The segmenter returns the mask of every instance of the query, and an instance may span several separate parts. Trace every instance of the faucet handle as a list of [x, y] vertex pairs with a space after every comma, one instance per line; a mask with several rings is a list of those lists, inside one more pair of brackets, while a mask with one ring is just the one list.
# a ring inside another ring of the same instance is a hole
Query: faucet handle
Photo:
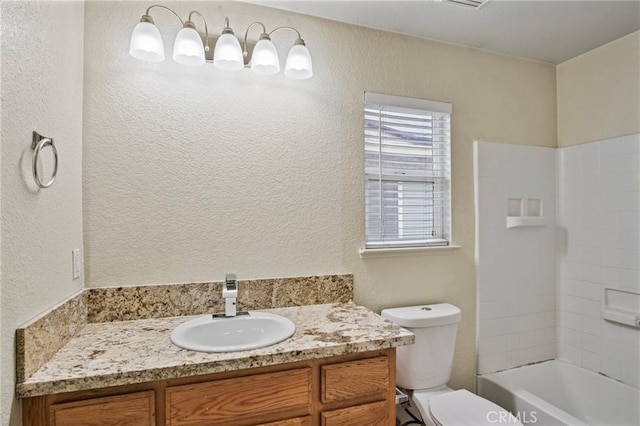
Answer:
[[226, 274], [225, 279], [223, 285], [223, 298], [233, 298], [237, 297], [238, 286], [237, 285], [237, 279], [235, 274]]

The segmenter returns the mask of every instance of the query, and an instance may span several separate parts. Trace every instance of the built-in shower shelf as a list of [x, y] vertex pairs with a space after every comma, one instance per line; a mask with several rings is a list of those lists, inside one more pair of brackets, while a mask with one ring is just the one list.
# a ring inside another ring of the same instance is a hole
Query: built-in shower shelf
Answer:
[[546, 225], [546, 220], [543, 214], [543, 202], [541, 198], [535, 198], [524, 197], [520, 198], [509, 198], [507, 201], [507, 228], [526, 227], [540, 227]]
[[542, 217], [507, 217], [507, 228], [524, 227], [540, 227], [546, 225], [546, 218]]
[[606, 320], [634, 327], [640, 328], [640, 293], [629, 289], [620, 289], [608, 287], [603, 287], [603, 296], [601, 302], [601, 316]]

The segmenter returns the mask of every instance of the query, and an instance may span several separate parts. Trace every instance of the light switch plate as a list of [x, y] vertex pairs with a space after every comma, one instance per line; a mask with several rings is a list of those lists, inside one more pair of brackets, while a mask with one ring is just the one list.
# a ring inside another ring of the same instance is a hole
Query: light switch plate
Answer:
[[81, 264], [82, 264], [81, 260], [80, 249], [73, 249], [72, 254], [73, 277], [74, 280], [79, 278], [81, 273]]

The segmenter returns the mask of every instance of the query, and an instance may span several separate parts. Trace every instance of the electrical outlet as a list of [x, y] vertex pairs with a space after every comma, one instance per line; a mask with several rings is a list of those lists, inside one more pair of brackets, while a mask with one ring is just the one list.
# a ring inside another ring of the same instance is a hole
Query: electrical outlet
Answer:
[[80, 249], [76, 249], [72, 251], [72, 260], [73, 274], [73, 278], [74, 280], [79, 278], [81, 273], [81, 267], [82, 263], [81, 260]]

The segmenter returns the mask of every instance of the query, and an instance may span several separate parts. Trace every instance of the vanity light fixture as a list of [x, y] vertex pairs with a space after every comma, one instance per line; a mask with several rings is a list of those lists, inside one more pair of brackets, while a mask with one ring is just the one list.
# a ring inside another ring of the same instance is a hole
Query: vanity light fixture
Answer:
[[215, 46], [213, 63], [215, 67], [225, 70], [238, 70], [244, 68], [244, 62], [242, 52], [239, 41], [235, 36], [233, 31], [229, 26], [229, 20], [225, 16], [225, 25], [220, 36], [217, 41]]
[[[225, 18], [223, 29], [215, 44], [212, 60], [206, 58], [209, 49], [209, 33], [207, 23], [203, 15], [195, 10], [190, 13], [186, 22], [174, 11], [162, 5], [151, 5], [146, 11], [132, 32], [129, 55], [144, 61], [159, 62], [164, 60], [164, 44], [159, 31], [150, 15], [150, 11], [155, 8], [165, 9], [172, 14], [180, 21], [182, 28], [176, 36], [172, 57], [175, 62], [188, 66], [199, 66], [211, 61], [215, 67], [225, 70], [237, 70], [249, 67], [255, 74], [272, 75], [280, 72], [280, 62], [276, 48], [271, 39], [271, 35], [278, 31], [285, 30], [295, 31], [297, 38], [287, 56], [284, 73], [289, 78], [303, 80], [313, 77], [313, 67], [310, 53], [297, 29], [286, 26], [276, 28], [269, 33], [262, 22], [254, 22], [246, 29], [242, 46], [229, 24], [229, 19]], [[262, 28], [262, 32], [250, 55], [248, 50], [247, 41], [249, 30], [257, 24]], [[192, 19], [193, 15], [197, 15], [204, 24], [204, 37], [199, 33]]]
[[[183, 23], [183, 27], [178, 33], [174, 43], [173, 60], [178, 63], [189, 66], [197, 66], [205, 64], [205, 51], [209, 51], [208, 40], [208, 30], [206, 22], [203, 16], [199, 12], [193, 11], [189, 14], [189, 20]], [[205, 46], [203, 46], [202, 39], [191, 19], [192, 14], [200, 16], [204, 23], [205, 29]]]

